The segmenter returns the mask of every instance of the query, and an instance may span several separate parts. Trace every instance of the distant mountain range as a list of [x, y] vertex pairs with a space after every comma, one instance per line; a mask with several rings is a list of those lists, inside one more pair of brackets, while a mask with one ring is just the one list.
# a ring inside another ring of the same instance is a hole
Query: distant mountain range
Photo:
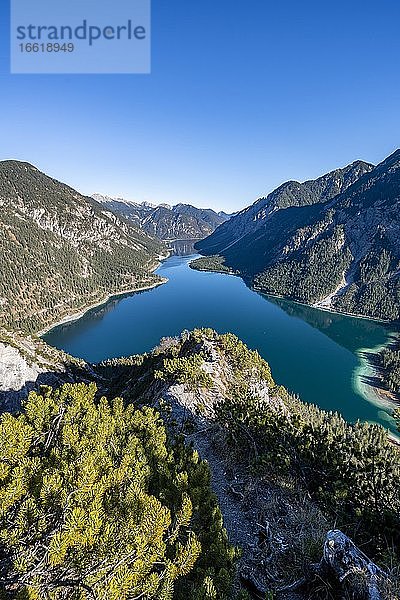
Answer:
[[204, 255], [223, 255], [227, 266], [240, 272], [247, 281], [262, 291], [288, 297], [299, 301], [354, 314], [390, 320], [400, 319], [400, 149], [377, 166], [359, 160], [342, 169], [338, 169], [313, 181], [302, 183], [290, 181], [244, 210], [222, 225], [210, 236], [195, 245]]
[[150, 272], [156, 265], [160, 254], [165, 253], [165, 246], [124, 219], [119, 218], [90, 198], [83, 196], [73, 189], [49, 177], [30, 164], [11, 160], [0, 162], [0, 253], [2, 260], [0, 275], [0, 325], [28, 331], [36, 331], [70, 313], [103, 299], [108, 295], [155, 284], [161, 280]]
[[222, 212], [218, 213], [210, 209], [200, 209], [187, 204], [179, 204], [172, 206], [165, 204], [156, 205], [145, 202], [139, 203], [118, 198], [95, 194], [91, 196], [104, 207], [121, 217], [123, 217], [134, 224], [148, 234], [164, 241], [187, 240], [198, 240], [208, 236], [220, 225], [232, 216]]

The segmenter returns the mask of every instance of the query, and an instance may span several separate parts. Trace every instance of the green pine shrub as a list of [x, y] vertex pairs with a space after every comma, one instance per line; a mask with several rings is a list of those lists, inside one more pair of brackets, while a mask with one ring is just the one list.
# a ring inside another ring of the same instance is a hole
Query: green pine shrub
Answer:
[[203, 598], [205, 589], [213, 589], [219, 598], [226, 598], [230, 588], [235, 551], [229, 546], [216, 500], [210, 489], [210, 474], [207, 465], [179, 440], [170, 440], [158, 414], [147, 406], [139, 410], [118, 398], [110, 402], [105, 398], [96, 399], [96, 385], [68, 384], [55, 391], [46, 387], [41, 394], [31, 393], [24, 404], [24, 412], [19, 415], [3, 414], [0, 419], [0, 597], [26, 599], [116, 600], [137, 598], [165, 600], [170, 599]]

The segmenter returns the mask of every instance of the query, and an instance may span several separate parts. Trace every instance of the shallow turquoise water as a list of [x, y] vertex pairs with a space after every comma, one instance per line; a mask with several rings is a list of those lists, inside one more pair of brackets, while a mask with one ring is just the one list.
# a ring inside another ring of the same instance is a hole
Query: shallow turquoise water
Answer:
[[372, 394], [359, 375], [362, 370], [359, 354], [361, 349], [371, 349], [385, 344], [392, 330], [377, 322], [328, 313], [282, 299], [268, 298], [247, 288], [241, 279], [227, 275], [193, 271], [187, 265], [193, 257], [172, 256], [159, 267], [158, 274], [169, 279], [168, 283], [155, 289], [112, 300], [102, 307], [93, 310], [77, 321], [57, 327], [43, 337], [47, 342], [75, 356], [94, 362], [108, 358], [124, 356], [148, 351], [158, 344], [162, 336], [173, 336], [196, 327], [211, 327], [220, 332], [233, 332], [265, 358], [271, 366], [275, 380], [297, 394], [307, 402], [314, 403], [327, 410], [338, 410], [349, 421], [361, 420], [378, 422], [394, 431], [394, 426], [389, 417], [390, 411], [374, 404]]

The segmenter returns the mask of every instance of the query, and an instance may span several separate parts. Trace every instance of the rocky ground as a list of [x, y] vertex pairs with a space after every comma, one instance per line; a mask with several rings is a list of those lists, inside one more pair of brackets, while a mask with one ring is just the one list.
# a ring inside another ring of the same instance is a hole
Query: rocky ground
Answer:
[[33, 336], [25, 336], [16, 332], [11, 332], [0, 328], [0, 412], [19, 410], [22, 399], [33, 389], [37, 389], [42, 385], [56, 386], [68, 381], [74, 381], [78, 379], [84, 381], [94, 375], [90, 366], [83, 361], [74, 358], [49, 346], [40, 339]]
[[[212, 487], [217, 496], [230, 541], [242, 549], [242, 555], [238, 565], [237, 586], [245, 587], [254, 598], [265, 599], [269, 591], [278, 590], [275, 597], [282, 600], [299, 600], [309, 597], [305, 593], [290, 591], [301, 578], [303, 569], [302, 544], [315, 544], [317, 561], [321, 558], [325, 535], [329, 527], [319, 510], [304, 493], [291, 490], [253, 476], [246, 459], [232, 452], [232, 448], [227, 443], [225, 433], [214, 418], [214, 408], [227, 392], [227, 382], [231, 380], [232, 374], [230, 365], [210, 342], [205, 342], [200, 350], [207, 357], [202, 368], [212, 377], [213, 385], [211, 390], [201, 392], [188, 390], [186, 386], [180, 384], [151, 387], [146, 394], [148, 400], [158, 405], [166, 403], [172, 408], [171, 419], [177, 429], [185, 432], [185, 424], [190, 422], [191, 433], [186, 434], [187, 443], [191, 443], [202, 459], [208, 462], [212, 475]], [[278, 398], [270, 398], [267, 382], [254, 382], [254, 392], [264, 400], [280, 403]], [[281, 404], [277, 409], [285, 410]]]

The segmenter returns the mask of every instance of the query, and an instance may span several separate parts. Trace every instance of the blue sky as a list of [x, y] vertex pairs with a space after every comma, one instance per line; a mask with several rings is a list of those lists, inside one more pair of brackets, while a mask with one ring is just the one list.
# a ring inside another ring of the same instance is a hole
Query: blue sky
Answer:
[[287, 179], [309, 179], [359, 158], [377, 163], [400, 145], [400, 7], [397, 0], [323, 2], [319, 1], [217, 0], [152, 0], [152, 75], [9, 75], [8, 13], [1, 14], [0, 91], [0, 159], [13, 158], [29, 161], [51, 175], [88, 194], [98, 192], [139, 200], [174, 203], [183, 202], [233, 211], [246, 206]]

